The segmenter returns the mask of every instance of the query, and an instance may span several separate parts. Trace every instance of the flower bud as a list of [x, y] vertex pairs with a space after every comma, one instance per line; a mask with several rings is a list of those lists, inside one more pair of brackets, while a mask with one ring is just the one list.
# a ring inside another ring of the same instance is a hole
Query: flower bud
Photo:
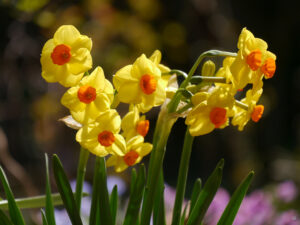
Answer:
[[207, 61], [203, 64], [202, 71], [201, 75], [204, 76], [214, 76], [215, 72], [215, 67], [216, 69], [214, 62], [210, 60]]

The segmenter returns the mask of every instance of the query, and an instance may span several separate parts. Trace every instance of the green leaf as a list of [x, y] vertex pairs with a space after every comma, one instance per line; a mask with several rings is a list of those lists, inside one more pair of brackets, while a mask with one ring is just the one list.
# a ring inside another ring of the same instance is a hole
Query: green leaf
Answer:
[[224, 164], [224, 160], [222, 158], [215, 169], [206, 182], [198, 197], [198, 198], [192, 211], [187, 222], [187, 225], [193, 225], [200, 224], [203, 219], [205, 214], [215, 195], [221, 183], [222, 177], [223, 168]]
[[47, 221], [47, 219], [45, 213], [43, 209], [41, 209], [41, 213], [42, 217], [43, 225], [49, 225]]
[[[45, 195], [40, 195], [42, 196], [38, 196], [23, 198], [19, 198], [15, 199], [16, 202], [18, 207], [21, 209], [36, 208], [40, 208], [45, 207], [46, 197]], [[51, 194], [53, 205], [56, 206], [63, 205], [63, 202], [59, 193], [54, 193], [56, 194]], [[0, 209], [7, 210], [8, 208], [8, 202], [7, 200], [3, 200], [1, 201], [0, 202]], [[84, 198], [85, 197], [90, 195], [86, 193], [83, 193]]]
[[53, 155], [53, 167], [54, 175], [59, 192], [63, 201], [65, 207], [68, 213], [70, 219], [73, 225], [82, 225], [82, 223], [74, 197], [72, 190], [67, 177], [65, 173], [62, 165], [57, 155]]
[[115, 185], [111, 193], [110, 198], [110, 207], [112, 216], [113, 224], [117, 223], [116, 222], [116, 218], [118, 206], [118, 194], [117, 185]]
[[161, 170], [158, 183], [158, 187], [156, 191], [154, 204], [153, 211], [153, 220], [155, 225], [164, 225], [166, 224], [165, 215], [164, 195], [164, 191], [165, 187], [164, 184], [163, 171]]
[[1, 209], [0, 212], [0, 217], [1, 225], [13, 225], [13, 224], [7, 216]]
[[134, 167], [131, 171], [131, 176], [130, 191], [130, 196], [132, 194], [136, 180], [137, 176], [137, 173], [135, 168]]
[[106, 170], [105, 159], [102, 157], [96, 157], [96, 162], [94, 172], [94, 181], [93, 185], [92, 202], [90, 217], [90, 225], [94, 225], [99, 224], [98, 218], [100, 217], [100, 224], [105, 225], [113, 225], [113, 221], [111, 213], [109, 200], [109, 196], [107, 188]]
[[47, 224], [50, 225], [55, 225], [54, 209], [52, 200], [51, 191], [49, 176], [49, 165], [48, 158], [47, 154], [45, 154], [46, 172], [46, 197], [45, 206], [46, 204], [45, 211], [45, 215], [47, 220]]
[[234, 193], [230, 200], [221, 217], [217, 225], [231, 225], [233, 222], [241, 204], [243, 199], [244, 198], [249, 187], [251, 183], [254, 173], [252, 170], [239, 186]]
[[10, 217], [12, 221], [15, 225], [25, 225], [23, 217], [16, 203], [12, 192], [10, 187], [6, 176], [1, 166], [0, 167], [0, 177], [2, 184], [4, 188], [5, 194], [8, 201], [8, 205]]
[[131, 193], [127, 209], [123, 225], [134, 225], [136, 224], [138, 220], [140, 207], [144, 191], [145, 183], [145, 166], [142, 164], [141, 164], [138, 172], [135, 184], [134, 184], [132, 193]]
[[190, 204], [190, 213], [189, 213], [190, 215], [194, 207], [196, 202], [201, 190], [201, 180], [199, 177], [194, 184], [191, 197]]
[[188, 204], [186, 204], [182, 215], [180, 219], [180, 223], [178, 224], [183, 225], [185, 224], [186, 214], [188, 206]]

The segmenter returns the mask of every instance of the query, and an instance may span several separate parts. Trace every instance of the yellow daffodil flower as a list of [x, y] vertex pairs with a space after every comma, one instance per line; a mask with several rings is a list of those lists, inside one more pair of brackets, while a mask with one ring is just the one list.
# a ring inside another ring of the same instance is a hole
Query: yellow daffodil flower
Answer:
[[107, 110], [99, 115], [95, 121], [95, 122], [85, 125], [78, 131], [76, 135], [76, 139], [80, 144], [83, 147], [87, 149], [92, 153], [98, 156], [104, 157], [109, 154], [123, 154], [125, 147], [126, 149], [126, 144], [123, 136], [119, 134], [121, 125], [121, 119], [119, 115], [116, 110]]
[[53, 39], [48, 40], [43, 47], [41, 56], [42, 76], [47, 82], [58, 82], [64, 86], [68, 87], [76, 85], [81, 79], [85, 72], [92, 68], [92, 59], [90, 53], [92, 46], [92, 42], [90, 38], [84, 35], [81, 35], [75, 27], [71, 25], [62, 25], [55, 33]]
[[143, 54], [138, 58], [136, 60], [132, 65], [128, 65], [117, 71], [113, 78], [113, 82], [115, 87], [118, 92], [118, 97], [120, 101], [125, 103], [136, 104], [141, 112], [144, 113], [150, 110], [152, 107], [161, 105], [164, 101], [166, 97], [166, 89], [168, 82], [169, 76], [162, 76], [162, 72], [168, 71], [168, 68], [160, 64], [161, 55], [159, 51], [155, 51], [153, 55], [149, 59]]
[[130, 166], [132, 166], [140, 162], [144, 156], [150, 153], [152, 149], [152, 144], [148, 143], [144, 143], [144, 138], [140, 135], [133, 137], [126, 142], [126, 147], [121, 154], [116, 154], [109, 157], [107, 161], [107, 167], [115, 166], [114, 167], [115, 171], [117, 172], [121, 172], [128, 168]]
[[276, 61], [276, 56], [272, 53], [267, 50], [268, 46], [266, 42], [259, 38], [255, 38], [253, 34], [244, 27], [239, 37], [238, 46], [239, 51], [237, 56], [235, 60], [232, 64], [230, 68], [233, 76], [232, 82], [237, 89], [242, 89], [249, 83], [257, 83], [257, 80], [261, 80], [261, 76], [265, 75], [265, 78], [270, 78], [274, 75], [276, 68], [275, 59]]
[[194, 106], [187, 116], [185, 123], [189, 126], [189, 131], [192, 136], [197, 136], [206, 134], [212, 132], [216, 128], [225, 128], [228, 124], [228, 119], [231, 115], [231, 109], [233, 106], [234, 98], [229, 89], [221, 87], [216, 87], [211, 93], [205, 92], [200, 92], [194, 95], [191, 99]]
[[248, 110], [246, 110], [240, 107], [235, 105], [233, 108], [234, 114], [232, 121], [231, 121], [234, 126], [238, 126], [238, 130], [241, 131], [245, 128], [244, 127], [248, 122], [251, 118], [254, 122], [258, 122], [262, 116], [264, 110], [264, 106], [262, 105], [256, 105], [263, 91], [262, 89], [259, 90], [255, 92], [252, 90], [248, 90], [245, 98], [240, 101], [248, 106]]
[[63, 96], [61, 100], [61, 103], [68, 108], [69, 108], [72, 116], [76, 121], [82, 124], [89, 123], [93, 121], [103, 112], [109, 109], [113, 99], [113, 93], [114, 91], [111, 83], [104, 77], [104, 73], [101, 67], [97, 67], [91, 74], [91, 75], [83, 77], [83, 78], [78, 85], [69, 89]]
[[146, 120], [144, 115], [140, 117], [138, 109], [136, 106], [131, 106], [131, 108], [129, 112], [124, 116], [122, 120], [121, 127], [123, 131], [122, 135], [126, 138], [126, 140], [138, 135], [140, 135], [144, 137], [147, 135], [149, 128], [149, 120]]

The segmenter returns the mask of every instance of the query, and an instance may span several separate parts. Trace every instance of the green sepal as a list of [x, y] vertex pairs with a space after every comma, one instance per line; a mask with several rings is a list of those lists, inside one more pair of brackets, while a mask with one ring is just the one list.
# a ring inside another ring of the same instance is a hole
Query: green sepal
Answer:
[[195, 182], [193, 187], [190, 203], [190, 211], [189, 213], [190, 215], [194, 207], [196, 202], [201, 190], [202, 182], [201, 184], [201, 180], [199, 177]]
[[222, 159], [217, 165], [217, 166], [206, 182], [198, 197], [194, 207], [191, 213], [187, 222], [187, 225], [192, 225], [201, 224], [202, 221], [206, 212], [214, 197], [221, 183], [222, 177], [223, 168], [224, 164], [224, 160]]
[[116, 224], [116, 218], [118, 206], [118, 190], [117, 185], [115, 185], [111, 193], [110, 198], [110, 207], [112, 216], [113, 224]]
[[49, 175], [49, 163], [47, 154], [45, 154], [46, 173], [46, 192], [45, 209], [45, 215], [47, 220], [47, 224], [49, 225], [53, 225], [57, 224], [55, 222], [54, 209], [52, 200], [51, 191]]
[[69, 182], [62, 165], [57, 155], [54, 154], [53, 157], [52, 164], [53, 162], [53, 167], [54, 175], [58, 189], [69, 217], [73, 225], [82, 225], [82, 222], [79, 214], [77, 205]]
[[136, 225], [138, 222], [141, 203], [144, 192], [146, 172], [145, 171], [145, 165], [141, 164], [137, 174], [136, 180], [131, 193], [126, 213], [123, 225]]
[[19, 208], [17, 205], [10, 187], [6, 176], [1, 166], [0, 167], [0, 179], [2, 183], [6, 197], [8, 201], [8, 205], [9, 213], [11, 219], [14, 225], [25, 225], [25, 223], [23, 217]]
[[13, 224], [7, 216], [1, 209], [0, 212], [0, 217], [1, 225], [13, 225]]
[[217, 225], [231, 225], [233, 222], [241, 204], [243, 199], [244, 198], [249, 187], [251, 183], [254, 173], [252, 170], [248, 175], [242, 182], [233, 194], [221, 217]]

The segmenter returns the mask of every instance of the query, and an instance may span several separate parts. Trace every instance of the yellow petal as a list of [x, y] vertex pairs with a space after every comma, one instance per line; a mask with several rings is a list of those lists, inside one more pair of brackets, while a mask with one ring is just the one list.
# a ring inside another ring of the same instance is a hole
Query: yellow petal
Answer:
[[57, 31], [55, 33], [53, 38], [56, 45], [61, 44], [66, 44], [70, 46], [80, 37], [80, 33], [79, 32], [74, 26], [70, 25], [64, 25], [60, 27], [59, 27]]
[[87, 71], [92, 68], [92, 58], [90, 53], [88, 49], [84, 48], [81, 48], [72, 54], [71, 60], [68, 63], [68, 71], [69, 69], [70, 73], [75, 74], [83, 73]]

